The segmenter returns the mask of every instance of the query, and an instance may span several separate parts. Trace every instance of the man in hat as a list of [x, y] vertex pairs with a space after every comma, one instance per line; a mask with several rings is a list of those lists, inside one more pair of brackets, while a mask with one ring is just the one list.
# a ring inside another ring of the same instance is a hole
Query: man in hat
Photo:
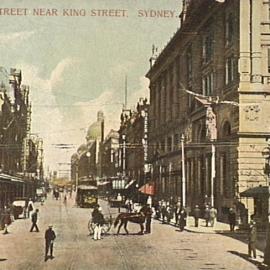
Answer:
[[234, 232], [235, 227], [236, 223], [236, 216], [235, 212], [233, 208], [230, 208], [229, 211], [228, 215], [228, 219], [230, 227], [230, 231], [233, 232]]
[[195, 205], [195, 207], [193, 211], [193, 214], [195, 223], [195, 227], [198, 227], [199, 223], [199, 219], [201, 214], [201, 211], [198, 205]]
[[94, 209], [92, 213], [92, 221], [95, 225], [94, 230], [94, 234], [93, 239], [96, 240], [100, 240], [101, 238], [101, 233], [102, 227], [105, 221], [104, 222], [104, 217], [102, 213], [102, 209], [98, 204]]
[[45, 262], [48, 258], [48, 253], [50, 248], [50, 257], [52, 260], [53, 256], [53, 244], [56, 237], [55, 233], [52, 228], [54, 226], [50, 225], [49, 224], [48, 228], [45, 233]]
[[256, 223], [253, 221], [251, 221], [249, 230], [248, 247], [248, 253], [249, 257], [252, 257], [251, 255], [253, 252], [253, 256], [255, 259], [256, 257], [256, 248], [257, 234]]

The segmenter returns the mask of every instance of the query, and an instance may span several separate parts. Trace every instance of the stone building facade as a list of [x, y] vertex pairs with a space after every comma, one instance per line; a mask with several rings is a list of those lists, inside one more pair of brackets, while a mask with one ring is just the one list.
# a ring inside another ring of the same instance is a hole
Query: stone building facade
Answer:
[[101, 170], [101, 177], [109, 178], [110, 177], [116, 176], [118, 171], [118, 161], [119, 141], [119, 135], [118, 131], [114, 130], [110, 130], [110, 131], [102, 143], [100, 147], [101, 163], [102, 163]]
[[136, 180], [137, 185], [140, 186], [144, 184], [145, 180], [145, 171], [144, 166], [148, 158], [147, 157], [146, 151], [148, 151], [144, 140], [145, 136], [145, 113], [148, 109], [149, 105], [146, 100], [141, 99], [137, 104], [136, 110], [124, 110], [121, 115], [121, 122], [119, 131], [119, 143], [120, 147], [119, 162], [119, 172], [126, 176], [130, 180]]
[[[186, 205], [192, 207], [196, 204], [202, 205], [205, 201], [206, 195], [213, 198], [214, 205], [218, 208], [220, 215], [225, 214], [228, 209], [241, 201], [249, 210], [251, 215], [253, 210], [252, 200], [239, 197], [239, 193], [253, 186], [263, 185], [267, 184], [263, 169], [264, 165], [262, 151], [267, 144], [265, 139], [270, 136], [270, 73], [269, 2], [261, 0], [228, 0], [221, 2], [210, 0], [190, 0], [183, 2], [183, 9], [180, 15], [181, 25], [179, 29], [164, 49], [156, 58], [146, 76], [150, 79], [150, 107], [149, 111], [150, 133], [149, 143], [151, 147], [150, 156], [153, 166], [152, 176], [156, 183], [156, 197], [166, 199], [175, 199], [183, 196], [181, 136], [184, 135], [186, 190]], [[207, 114], [211, 109], [216, 121], [216, 138], [209, 136], [209, 118]], [[187, 90], [202, 95], [197, 97]], [[215, 150], [213, 157], [213, 146]], [[224, 103], [220, 101], [229, 101]]]

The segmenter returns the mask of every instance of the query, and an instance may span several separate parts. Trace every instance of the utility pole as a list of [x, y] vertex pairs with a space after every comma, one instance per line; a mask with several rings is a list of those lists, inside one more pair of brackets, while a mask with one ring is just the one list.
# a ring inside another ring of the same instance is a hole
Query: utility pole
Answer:
[[182, 160], [181, 158], [182, 166], [182, 205], [184, 209], [186, 206], [186, 184], [185, 167], [185, 160], [184, 143], [184, 138], [185, 140], [184, 134], [182, 134], [181, 139], [181, 148]]
[[270, 264], [270, 143], [269, 139], [267, 139], [268, 145], [263, 151], [262, 154], [265, 159], [265, 174], [267, 175], [268, 187], [268, 225], [267, 232], [266, 245], [264, 253], [264, 263], [269, 266]]

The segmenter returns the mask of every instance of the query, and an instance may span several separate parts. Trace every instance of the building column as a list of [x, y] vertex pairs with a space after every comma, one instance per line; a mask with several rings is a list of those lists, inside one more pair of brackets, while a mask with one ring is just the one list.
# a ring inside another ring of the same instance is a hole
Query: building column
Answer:
[[254, 83], [262, 83], [261, 64], [261, 12], [261, 1], [256, 0], [252, 0], [251, 5], [251, 81]]
[[240, 40], [240, 49], [239, 47], [240, 52], [239, 65], [240, 78], [240, 82], [250, 82], [251, 63], [250, 62], [250, 0], [241, 0], [240, 2], [239, 0], [240, 10], [240, 18], [239, 22], [240, 26], [239, 38]]

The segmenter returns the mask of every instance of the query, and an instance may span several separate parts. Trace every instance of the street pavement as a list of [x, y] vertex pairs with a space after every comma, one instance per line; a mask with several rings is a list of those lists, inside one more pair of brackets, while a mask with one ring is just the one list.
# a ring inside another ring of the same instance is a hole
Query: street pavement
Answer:
[[[109, 234], [99, 241], [94, 241], [89, 234], [87, 226], [91, 210], [75, 207], [73, 199], [68, 199], [67, 205], [64, 205], [63, 200], [56, 201], [49, 196], [44, 205], [34, 204], [40, 211], [39, 224], [40, 232], [29, 232], [31, 225], [30, 219], [18, 219], [9, 228], [10, 233], [6, 235], [0, 234], [0, 270], [37, 270], [41, 269], [68, 270], [104, 269], [127, 270], [136, 270], [153, 269], [158, 270], [215, 269], [242, 270], [265, 269], [262, 264], [262, 252], [258, 252], [258, 258], [254, 260], [247, 257], [247, 244], [227, 235], [216, 233], [208, 233], [204, 231], [192, 232], [192, 225], [188, 226], [189, 231], [180, 232], [176, 227], [154, 220], [152, 226], [152, 234], [137, 235], [140, 229], [138, 224], [128, 224], [130, 235], [125, 235], [123, 230], [119, 236], [115, 235], [116, 229], [112, 229]], [[49, 224], [53, 224], [57, 236], [54, 247], [54, 258], [44, 262], [44, 232]], [[100, 201], [105, 216], [111, 214], [115, 217], [118, 213], [118, 208], [109, 208], [106, 201]]]

